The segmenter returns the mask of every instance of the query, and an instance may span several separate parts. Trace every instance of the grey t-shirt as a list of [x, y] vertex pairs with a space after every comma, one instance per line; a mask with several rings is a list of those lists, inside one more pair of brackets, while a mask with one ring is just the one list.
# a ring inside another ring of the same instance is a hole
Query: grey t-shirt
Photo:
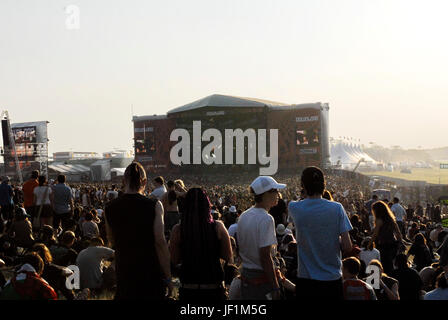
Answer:
[[88, 288], [90, 289], [95, 288], [100, 288], [102, 284], [102, 274], [103, 260], [112, 258], [114, 255], [114, 250], [106, 247], [98, 246], [93, 247], [89, 247], [81, 251], [78, 256], [76, 260], [76, 264], [80, 270], [80, 281], [81, 289]]
[[55, 213], [59, 214], [63, 214], [69, 212], [71, 208], [70, 207], [70, 203], [73, 198], [72, 191], [66, 184], [58, 183], [53, 187], [54, 197], [54, 209]]

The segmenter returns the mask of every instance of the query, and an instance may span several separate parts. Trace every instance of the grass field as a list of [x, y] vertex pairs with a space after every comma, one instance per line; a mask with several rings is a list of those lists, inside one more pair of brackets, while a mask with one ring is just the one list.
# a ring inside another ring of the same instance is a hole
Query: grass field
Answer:
[[427, 183], [438, 184], [448, 184], [448, 169], [430, 168], [413, 168], [411, 174], [405, 173], [400, 173], [400, 171], [389, 172], [387, 171], [365, 172], [360, 172], [369, 176], [375, 175], [395, 178], [407, 180], [418, 181], [426, 181]]

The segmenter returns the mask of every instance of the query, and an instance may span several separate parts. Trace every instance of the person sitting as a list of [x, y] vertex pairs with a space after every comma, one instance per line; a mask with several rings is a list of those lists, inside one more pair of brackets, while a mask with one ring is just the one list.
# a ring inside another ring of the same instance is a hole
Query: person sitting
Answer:
[[103, 280], [103, 260], [109, 260], [113, 258], [115, 251], [112, 249], [105, 247], [102, 239], [98, 237], [90, 240], [90, 246], [79, 253], [75, 264], [79, 267], [80, 273], [80, 281], [81, 289], [87, 288], [95, 290], [91, 293], [98, 294], [102, 290]]
[[6, 284], [0, 294], [0, 300], [57, 300], [57, 294], [53, 288], [41, 277], [44, 267], [44, 263], [41, 257], [36, 252], [32, 252], [24, 255], [22, 265], [19, 269]]
[[34, 244], [35, 240], [33, 236], [32, 228], [32, 224], [29, 220], [30, 216], [26, 213], [25, 208], [17, 207], [15, 211], [15, 216], [11, 225], [8, 232], [9, 232], [10, 237], [14, 239], [15, 245], [18, 247], [29, 248]]
[[425, 294], [424, 299], [425, 300], [448, 300], [448, 275], [446, 272], [442, 272], [437, 278], [436, 283], [436, 289], [433, 290]]
[[94, 220], [94, 215], [92, 212], [88, 212], [85, 216], [85, 220], [82, 224], [81, 228], [83, 237], [91, 238], [98, 237], [99, 235], [99, 229], [97, 224]]
[[71, 231], [65, 231], [61, 238], [60, 244], [56, 246], [51, 246], [50, 251], [53, 257], [54, 263], [63, 266], [68, 266], [76, 263], [76, 259], [78, 254], [72, 247], [74, 244], [76, 239], [75, 234]]
[[375, 292], [373, 288], [367, 283], [357, 278], [360, 271], [361, 265], [360, 261], [354, 257], [345, 258], [342, 262], [344, 300], [377, 300]]

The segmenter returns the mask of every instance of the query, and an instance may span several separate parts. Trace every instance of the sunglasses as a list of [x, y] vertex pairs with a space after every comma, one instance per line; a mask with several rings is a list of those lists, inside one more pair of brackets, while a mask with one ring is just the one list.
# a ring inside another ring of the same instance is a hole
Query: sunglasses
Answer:
[[266, 192], [270, 193], [278, 193], [280, 192], [276, 189], [272, 189]]

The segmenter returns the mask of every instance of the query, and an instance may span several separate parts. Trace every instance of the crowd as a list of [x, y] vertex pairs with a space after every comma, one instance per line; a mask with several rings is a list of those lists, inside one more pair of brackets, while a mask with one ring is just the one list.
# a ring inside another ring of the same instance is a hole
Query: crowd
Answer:
[[[299, 300], [320, 298], [342, 300], [448, 300], [448, 230], [442, 226], [442, 211], [439, 206], [404, 203], [397, 198], [386, 199], [373, 195], [369, 185], [349, 176], [326, 174], [316, 166], [307, 168], [298, 176], [255, 177], [245, 174], [237, 177], [221, 176], [186, 177], [182, 180], [172, 176], [149, 178], [140, 163], [134, 162], [126, 169], [122, 185], [85, 183], [69, 185], [62, 174], [54, 182], [34, 171], [24, 184], [12, 186], [8, 177], [2, 177], [0, 188], [0, 299], [178, 299], [182, 301], [263, 300], [268, 299]], [[80, 281], [79, 286], [68, 285], [78, 270]]]

